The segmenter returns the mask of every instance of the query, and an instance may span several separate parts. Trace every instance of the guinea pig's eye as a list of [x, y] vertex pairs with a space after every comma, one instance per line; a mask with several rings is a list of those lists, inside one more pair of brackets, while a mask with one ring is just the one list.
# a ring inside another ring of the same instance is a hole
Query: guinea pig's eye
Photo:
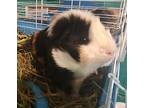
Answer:
[[88, 42], [88, 38], [86, 37], [81, 37], [80, 42], [83, 43], [87, 43]]
[[87, 39], [88, 38], [83, 38], [83, 41], [86, 41]]

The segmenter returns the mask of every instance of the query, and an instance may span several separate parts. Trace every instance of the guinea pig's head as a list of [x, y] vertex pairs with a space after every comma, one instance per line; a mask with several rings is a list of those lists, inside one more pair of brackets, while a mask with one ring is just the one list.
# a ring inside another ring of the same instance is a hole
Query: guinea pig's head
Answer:
[[47, 31], [48, 33], [47, 38], [51, 39], [52, 45], [52, 55], [57, 65], [61, 67], [66, 68], [73, 71], [84, 71], [84, 70], [88, 71], [92, 71], [97, 68], [101, 66], [111, 62], [113, 60], [116, 50], [116, 44], [111, 34], [103, 25], [100, 21], [99, 17], [95, 16], [91, 13], [87, 11], [77, 10], [70, 10], [72, 11], [67, 11], [56, 16], [52, 22], [51, 22]]

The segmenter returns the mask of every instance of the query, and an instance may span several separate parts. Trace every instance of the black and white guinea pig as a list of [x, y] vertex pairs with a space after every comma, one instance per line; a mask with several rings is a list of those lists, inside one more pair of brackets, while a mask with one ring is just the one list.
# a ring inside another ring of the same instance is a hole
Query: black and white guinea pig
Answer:
[[82, 83], [88, 76], [95, 72], [96, 74], [97, 69], [102, 66], [110, 64], [112, 61], [116, 52], [116, 44], [110, 33], [103, 25], [100, 21], [99, 17], [96, 17], [95, 15], [88, 11], [76, 10], [70, 10], [72, 11], [67, 11], [56, 16], [51, 22], [48, 28], [45, 29], [38, 32], [34, 33], [32, 40], [32, 52], [34, 57], [37, 62], [38, 69], [43, 76], [51, 81], [52, 85], [62, 90], [67, 94], [78, 94]]

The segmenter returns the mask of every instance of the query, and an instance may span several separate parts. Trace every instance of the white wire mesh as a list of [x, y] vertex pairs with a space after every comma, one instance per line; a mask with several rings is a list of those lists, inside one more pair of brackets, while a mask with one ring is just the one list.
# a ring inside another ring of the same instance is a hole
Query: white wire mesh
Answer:
[[[19, 2], [18, 0], [17, 5], [17, 9], [18, 23], [18, 27], [25, 28], [29, 28], [37, 30], [42, 29], [48, 24], [51, 19], [53, 15], [57, 14], [66, 10], [73, 9], [83, 9], [96, 11], [96, 15], [102, 16], [101, 17], [102, 21], [105, 26], [115, 31], [121, 28], [123, 20], [123, 18], [125, 14], [125, 0], [60, 0], [56, 2], [52, 1], [53, 2], [48, 2], [45, 0], [37, 0], [33, 1], [25, 2], [27, 1]], [[111, 12], [106, 12], [106, 11], [110, 11]], [[25, 24], [24, 22], [25, 20]]]

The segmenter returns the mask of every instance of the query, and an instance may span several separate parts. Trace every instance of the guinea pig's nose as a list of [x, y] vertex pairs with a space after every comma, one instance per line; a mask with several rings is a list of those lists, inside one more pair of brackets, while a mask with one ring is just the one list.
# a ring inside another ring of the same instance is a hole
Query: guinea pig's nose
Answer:
[[107, 54], [105, 55], [113, 55], [113, 52], [109, 51], [104, 52]]
[[100, 48], [100, 53], [106, 56], [109, 56], [110, 57], [114, 55], [115, 51], [111, 49], [104, 48]]

